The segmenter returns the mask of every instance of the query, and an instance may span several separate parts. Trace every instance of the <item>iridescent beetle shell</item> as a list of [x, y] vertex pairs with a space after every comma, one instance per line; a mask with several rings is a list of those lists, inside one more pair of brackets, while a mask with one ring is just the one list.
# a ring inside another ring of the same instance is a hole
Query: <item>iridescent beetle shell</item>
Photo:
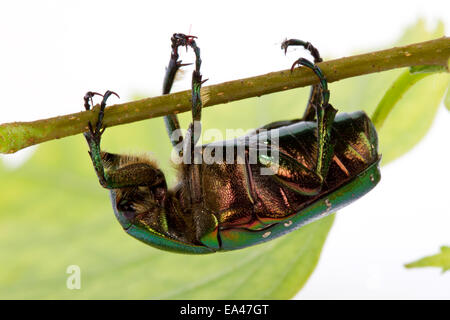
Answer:
[[[262, 127], [239, 139], [196, 146], [201, 130], [200, 122], [202, 106], [201, 87], [202, 83], [200, 50], [195, 41], [196, 37], [182, 34], [174, 34], [171, 39], [172, 51], [163, 86], [163, 94], [169, 93], [178, 69], [183, 65], [179, 59], [178, 50], [180, 46], [192, 47], [196, 57], [192, 80], [192, 121], [185, 136], [173, 136], [180, 128], [177, 115], [166, 115], [165, 120], [171, 144], [182, 147], [176, 150], [183, 160], [178, 167], [179, 183], [174, 189], [168, 189], [164, 175], [154, 162], [142, 156], [119, 155], [101, 151], [100, 142], [104, 130], [102, 122], [107, 99], [115, 92], [107, 91], [103, 96], [96, 125], [88, 124], [89, 131], [84, 134], [89, 146], [91, 159], [101, 186], [111, 190], [111, 197], [115, 215], [127, 233], [149, 245], [174, 252], [199, 254], [240, 249], [273, 239], [333, 212], [355, 200], [371, 190], [380, 180], [377, 134], [371, 121], [363, 111], [336, 115], [336, 111], [329, 102], [330, 95], [325, 75], [316, 64], [322, 61], [317, 49], [308, 42], [292, 39], [283, 42], [282, 49], [286, 50], [288, 46], [299, 45], [308, 50], [314, 58], [314, 63], [304, 58], [299, 59], [291, 66], [299, 65], [312, 70], [319, 79], [319, 83], [312, 85], [310, 97], [302, 119], [275, 122]], [[89, 91], [84, 98], [86, 110], [90, 110], [93, 96], [101, 94]], [[197, 156], [202, 160], [192, 163], [186, 159]]]
[[[332, 161], [328, 173], [320, 190], [314, 190], [315, 186], [308, 176], [308, 172], [314, 170], [317, 146], [316, 123], [303, 121], [276, 128], [279, 141], [277, 146], [279, 153], [279, 162], [277, 170], [274, 175], [260, 175], [261, 169], [272, 166], [267, 157], [258, 156], [258, 163], [249, 163], [248, 156], [242, 164], [226, 163], [200, 164], [204, 191], [204, 200], [202, 204], [205, 214], [213, 217], [214, 223], [203, 229], [197, 241], [185, 238], [187, 226], [168, 219], [170, 209], [163, 213], [164, 217], [154, 217], [150, 219], [145, 215], [139, 215], [121, 210], [119, 203], [133, 201], [136, 194], [130, 193], [134, 196], [127, 200], [123, 192], [118, 196], [117, 190], [111, 190], [112, 202], [117, 219], [130, 235], [150, 245], [167, 250], [186, 253], [209, 253], [243, 248], [273, 239], [336, 211], [359, 198], [371, 190], [380, 180], [378, 145], [377, 134], [371, 121], [364, 112], [342, 113], [337, 115], [333, 125], [332, 136], [334, 148]], [[249, 155], [252, 149], [258, 149], [257, 139], [249, 139], [252, 135], [224, 143], [215, 143], [201, 146], [197, 148], [234, 146], [236, 150], [245, 146], [245, 154]], [[189, 191], [184, 179], [171, 194], [173, 200], [170, 205], [182, 211], [186, 207], [184, 195]], [[190, 212], [184, 212], [187, 217]]]

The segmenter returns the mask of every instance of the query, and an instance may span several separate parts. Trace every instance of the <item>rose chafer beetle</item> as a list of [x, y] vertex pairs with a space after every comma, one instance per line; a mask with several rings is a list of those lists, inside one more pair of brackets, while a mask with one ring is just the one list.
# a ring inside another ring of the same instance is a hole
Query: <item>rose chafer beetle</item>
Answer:
[[[291, 70], [297, 65], [311, 69], [321, 81], [312, 87], [306, 110], [301, 119], [274, 122], [260, 128], [243, 137], [230, 141], [212, 143], [198, 146], [202, 105], [201, 90], [202, 83], [200, 50], [193, 35], [174, 34], [172, 38], [172, 51], [163, 86], [163, 95], [170, 92], [177, 71], [184, 65], [179, 60], [178, 50], [180, 46], [191, 47], [196, 57], [192, 80], [192, 121], [184, 137], [176, 134], [181, 129], [176, 115], [165, 116], [165, 121], [171, 141], [183, 161], [178, 165], [179, 183], [172, 189], [168, 189], [164, 174], [151, 159], [143, 156], [118, 155], [102, 151], [99, 146], [104, 129], [102, 121], [107, 100], [114, 92], [108, 91], [104, 94], [96, 125], [89, 124], [89, 131], [84, 134], [90, 149], [89, 153], [101, 185], [110, 190], [113, 207], [116, 217], [127, 233], [147, 244], [165, 250], [182, 253], [200, 254], [244, 248], [273, 239], [329, 214], [361, 197], [372, 189], [380, 180], [377, 133], [370, 119], [363, 111], [338, 114], [329, 102], [330, 95], [325, 76], [316, 64], [322, 60], [317, 49], [308, 42], [293, 39], [283, 42], [282, 47], [285, 51], [290, 46], [303, 46], [314, 56], [314, 63], [300, 57], [294, 64]], [[222, 151], [227, 154], [226, 160], [211, 162], [194, 160]], [[101, 94], [89, 91], [84, 98], [85, 110], [90, 110], [93, 96]], [[277, 137], [277, 141], [266, 138]]]

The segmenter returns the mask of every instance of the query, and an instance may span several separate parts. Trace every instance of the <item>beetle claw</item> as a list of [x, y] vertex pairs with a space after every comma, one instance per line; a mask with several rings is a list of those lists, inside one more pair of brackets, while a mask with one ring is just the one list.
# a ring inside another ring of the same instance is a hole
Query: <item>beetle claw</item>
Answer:
[[313, 57], [314, 59], [314, 63], [318, 63], [323, 61], [321, 57], [320, 56], [319, 52], [311, 43], [296, 39], [291, 39], [287, 40], [287, 39], [283, 41], [281, 45], [281, 49], [284, 49], [286, 55], [287, 49], [290, 46], [302, 46], [307, 50], [308, 50]]
[[107, 99], [112, 95], [116, 95], [119, 99], [120, 97], [117, 93], [107, 90], [103, 95], [99, 93], [90, 91], [85, 94], [84, 99], [84, 106], [87, 111], [91, 110], [91, 105], [93, 104], [92, 99], [96, 94], [103, 97], [100, 108], [96, 125], [94, 126], [90, 120], [88, 123], [88, 127], [89, 131], [84, 133], [85, 138], [88, 140], [89, 144], [95, 143], [93, 144], [100, 145], [100, 139], [106, 128], [103, 124], [104, 108], [105, 110]]
[[287, 50], [289, 46], [288, 41], [287, 37], [282, 43], [281, 46], [282, 51], [284, 49], [285, 56], [287, 54]]
[[114, 95], [120, 99], [120, 97], [117, 93], [113, 91], [107, 90], [103, 96], [102, 104], [106, 104], [106, 100], [112, 95]]
[[185, 64], [181, 63], [181, 60], [177, 62], [177, 67], [182, 67], [191, 65], [194, 63], [183, 63]]
[[291, 74], [292, 73], [296, 66], [297, 65], [301, 66], [299, 63], [300, 59], [299, 59], [295, 61], [292, 65], [290, 69]]
[[[87, 111], [89, 111], [91, 109], [91, 105], [93, 105], [93, 103], [92, 98], [96, 95], [103, 96], [102, 94], [95, 92], [88, 91], [85, 95], [84, 98], [84, 106]], [[90, 101], [90, 105], [89, 103]]]
[[93, 127], [91, 122], [89, 120], [88, 125], [88, 127], [91, 134], [95, 134], [94, 133]]

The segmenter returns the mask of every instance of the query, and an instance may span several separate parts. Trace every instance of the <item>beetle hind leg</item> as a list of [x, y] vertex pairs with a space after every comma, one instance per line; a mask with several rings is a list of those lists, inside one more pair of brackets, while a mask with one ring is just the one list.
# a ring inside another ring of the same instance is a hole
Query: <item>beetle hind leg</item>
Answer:
[[307, 50], [310, 52], [314, 59], [314, 63], [319, 63], [323, 61], [318, 50], [309, 42], [297, 39], [288, 39], [290, 40], [285, 40], [281, 45], [281, 47], [285, 52], [286, 53], [289, 46], [302, 46]]
[[[308, 103], [301, 120], [306, 121], [312, 121], [315, 119], [316, 111], [315, 112], [316, 107], [320, 105], [321, 101], [321, 97], [322, 93], [320, 84], [316, 84], [311, 87], [310, 96], [308, 100]], [[302, 46], [310, 52], [314, 59], [314, 65], [323, 61], [317, 48], [314, 47], [310, 42], [306, 42], [302, 40], [296, 39], [290, 39], [284, 41], [280, 47], [285, 51], [285, 55], [289, 46]]]
[[297, 65], [306, 67], [312, 70], [316, 74], [320, 81], [319, 84], [321, 88], [321, 101], [320, 105], [315, 106], [317, 126], [318, 149], [317, 156], [316, 173], [320, 176], [323, 181], [326, 178], [333, 154], [333, 146], [331, 142], [331, 130], [337, 110], [333, 108], [331, 104], [329, 103], [330, 93], [328, 89], [327, 81], [325, 76], [320, 68], [305, 58], [299, 58], [292, 66], [293, 69]]

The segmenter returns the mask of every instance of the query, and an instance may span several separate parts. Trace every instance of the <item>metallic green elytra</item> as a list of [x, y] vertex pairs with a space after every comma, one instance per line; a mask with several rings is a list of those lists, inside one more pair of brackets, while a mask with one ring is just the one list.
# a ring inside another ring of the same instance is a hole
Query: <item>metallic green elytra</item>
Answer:
[[[180, 181], [174, 188], [168, 189], [164, 175], [152, 160], [142, 156], [118, 155], [101, 151], [100, 146], [103, 114], [108, 97], [114, 92], [107, 91], [103, 97], [96, 127], [89, 123], [89, 132], [85, 133], [92, 161], [102, 187], [110, 189], [112, 204], [116, 217], [126, 232], [137, 239], [156, 248], [181, 253], [201, 254], [240, 249], [274, 239], [334, 212], [361, 197], [375, 187], [380, 179], [377, 133], [370, 119], [363, 111], [337, 114], [329, 102], [329, 93], [325, 77], [316, 63], [322, 61], [318, 52], [310, 43], [299, 40], [288, 40], [283, 43], [282, 48], [294, 45], [304, 46], [314, 56], [314, 63], [300, 57], [294, 64], [311, 69], [319, 77], [319, 84], [313, 85], [305, 113], [301, 119], [274, 122], [237, 139], [197, 145], [199, 139], [202, 102], [200, 93], [202, 84], [200, 51], [193, 36], [174, 34], [172, 38], [172, 52], [164, 81], [163, 94], [169, 93], [176, 73], [183, 64], [178, 59], [178, 47], [183, 46], [192, 48], [196, 56], [195, 67], [192, 79], [192, 110], [193, 120], [185, 136], [179, 134], [179, 123], [175, 114], [165, 117], [170, 140], [178, 154], [180, 162], [177, 166]], [[85, 108], [89, 110], [92, 98], [99, 93], [88, 92], [85, 97]]]

